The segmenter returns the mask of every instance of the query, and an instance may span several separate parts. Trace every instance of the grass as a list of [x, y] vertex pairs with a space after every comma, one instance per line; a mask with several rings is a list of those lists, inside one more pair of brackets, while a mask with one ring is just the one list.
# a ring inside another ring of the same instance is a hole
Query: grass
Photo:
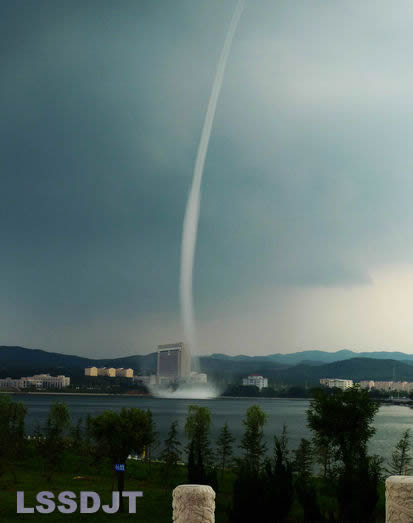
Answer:
[[[25, 491], [25, 507], [34, 507], [36, 503], [35, 497], [38, 492], [46, 490], [53, 492], [56, 498], [61, 491], [74, 491], [78, 504], [80, 491], [95, 491], [100, 495], [102, 504], [111, 504], [112, 491], [117, 490], [116, 476], [111, 466], [106, 460], [93, 465], [88, 457], [77, 455], [73, 452], [67, 451], [59, 468], [52, 476], [51, 481], [46, 478], [43, 462], [33, 449], [28, 448], [23, 459], [18, 464], [14, 473], [9, 470], [0, 476], [0, 522], [30, 521], [69, 522], [83, 520], [93, 523], [99, 521], [139, 521], [147, 523], [170, 523], [172, 519], [172, 491], [175, 486], [186, 482], [186, 467], [178, 466], [172, 482], [168, 485], [164, 484], [161, 463], [151, 463], [129, 460], [125, 475], [125, 490], [143, 491], [143, 497], [136, 500], [137, 514], [127, 514], [128, 502], [125, 498], [125, 513], [107, 514], [100, 510], [93, 514], [82, 514], [77, 510], [73, 515], [61, 514], [57, 509], [51, 514], [41, 514], [37, 512], [31, 514], [16, 514], [16, 491]], [[219, 473], [219, 487], [216, 498], [216, 523], [228, 523], [228, 510], [231, 504], [234, 473], [226, 470], [223, 479]], [[315, 485], [323, 508], [333, 510], [336, 502], [320, 479], [315, 479]], [[296, 499], [290, 514], [290, 523], [303, 521], [302, 510]], [[384, 514], [384, 485], [380, 490], [380, 499], [378, 505], [378, 514]], [[83, 479], [74, 479], [80, 475]], [[376, 521], [382, 521], [381, 516]]]
[[[125, 476], [125, 490], [143, 491], [143, 497], [136, 500], [136, 514], [127, 514], [129, 500], [125, 499], [125, 513], [107, 514], [100, 510], [93, 514], [82, 514], [77, 510], [71, 517], [56, 510], [49, 514], [41, 514], [36, 511], [32, 514], [17, 514], [16, 507], [17, 491], [25, 491], [25, 507], [33, 507], [37, 504], [35, 497], [38, 492], [47, 490], [53, 492], [57, 502], [57, 496], [60, 492], [69, 490], [76, 494], [76, 501], [79, 505], [79, 491], [96, 491], [100, 496], [102, 504], [111, 504], [112, 492], [118, 488], [115, 475], [110, 464], [105, 461], [93, 466], [90, 459], [67, 452], [60, 467], [53, 475], [51, 480], [47, 480], [42, 462], [39, 457], [29, 450], [24, 460], [16, 466], [16, 480], [11, 470], [0, 476], [0, 522], [4, 522], [45, 520], [49, 522], [86, 520], [91, 523], [99, 521], [141, 521], [147, 523], [170, 523], [172, 519], [172, 491], [175, 486], [186, 482], [186, 467], [178, 467], [171, 485], [164, 485], [161, 464], [140, 462], [130, 460], [127, 464]], [[226, 473], [217, 500], [216, 523], [227, 523], [226, 510], [231, 501], [232, 473]], [[84, 479], [74, 479], [79, 475]]]

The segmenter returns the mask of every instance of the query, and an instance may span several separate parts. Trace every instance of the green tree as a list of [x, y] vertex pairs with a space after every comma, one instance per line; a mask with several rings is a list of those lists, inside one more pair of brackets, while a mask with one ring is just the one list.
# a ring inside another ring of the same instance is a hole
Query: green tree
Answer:
[[262, 465], [262, 461], [266, 451], [266, 446], [263, 440], [264, 436], [263, 427], [266, 421], [266, 416], [265, 414], [258, 405], [253, 405], [247, 409], [245, 417], [242, 421], [245, 428], [245, 431], [241, 441], [240, 447], [244, 450], [244, 460], [246, 465], [252, 469], [258, 471]]
[[181, 445], [177, 437], [178, 429], [178, 421], [174, 421], [171, 425], [168, 434], [167, 438], [164, 444], [164, 448], [160, 456], [164, 463], [164, 465], [162, 468], [162, 473], [165, 484], [168, 486], [173, 475], [176, 470], [177, 464], [179, 460], [181, 451], [180, 449]]
[[41, 434], [37, 436], [36, 441], [39, 452], [44, 461], [44, 473], [47, 479], [50, 481], [62, 461], [65, 449], [67, 445], [66, 438], [68, 432], [70, 428], [70, 412], [67, 405], [61, 402], [54, 402], [51, 406], [46, 424]]
[[315, 444], [322, 444], [332, 452], [333, 458], [337, 463], [337, 479], [335, 483], [339, 508], [340, 521], [360, 521], [367, 522], [374, 521], [377, 502], [381, 463], [377, 456], [367, 456], [367, 443], [376, 431], [372, 425], [374, 417], [378, 409], [378, 405], [370, 400], [368, 392], [356, 386], [343, 391], [337, 390], [333, 392], [315, 388], [313, 392], [313, 399], [307, 412], [308, 424], [315, 436]]
[[411, 472], [412, 468], [410, 466], [412, 459], [410, 452], [411, 450], [411, 438], [410, 429], [406, 429], [402, 434], [402, 437], [396, 445], [394, 451], [392, 452], [392, 456], [389, 468], [385, 471], [392, 475], [406, 475]]
[[27, 411], [22, 402], [13, 402], [9, 395], [0, 394], [0, 474], [7, 470], [11, 471], [16, 482], [16, 462], [22, 456], [24, 449], [24, 422]]
[[[247, 409], [245, 416], [242, 422], [245, 428], [240, 447], [244, 452], [243, 456], [238, 461], [237, 473], [233, 485], [232, 507], [229, 514], [231, 523], [246, 523], [254, 520], [256, 516], [256, 506], [262, 508], [267, 500], [267, 485], [268, 479], [262, 469], [263, 461], [266, 450], [266, 446], [263, 440], [264, 437], [263, 428], [266, 421], [266, 415], [258, 405], [253, 405]], [[252, 498], [255, 503], [250, 503]]]
[[[91, 419], [91, 430], [95, 443], [95, 452], [97, 456], [104, 457], [109, 459], [113, 468], [115, 464], [125, 464], [129, 455], [133, 453], [141, 454], [146, 446], [150, 446], [154, 439], [154, 427], [151, 412], [135, 408], [122, 408], [120, 412], [107, 411]], [[118, 491], [121, 493], [124, 488], [124, 473], [118, 472]], [[120, 498], [120, 509], [123, 510], [123, 498], [121, 494]]]
[[83, 432], [83, 422], [82, 418], [78, 418], [77, 422], [72, 427], [70, 433], [70, 439], [71, 447], [75, 449], [78, 453], [83, 453], [84, 441]]
[[299, 447], [294, 452], [293, 470], [298, 476], [298, 477], [306, 480], [311, 477], [312, 471], [313, 459], [311, 442], [304, 438], [302, 438]]
[[316, 521], [320, 523], [324, 520], [321, 513], [317, 498], [317, 493], [312, 482], [312, 473], [313, 459], [312, 446], [310, 441], [302, 437], [299, 447], [294, 452], [293, 470], [296, 474], [295, 481], [295, 489], [298, 500], [302, 507], [304, 515], [304, 521]]
[[370, 400], [368, 392], [357, 387], [353, 387], [344, 391], [338, 390], [333, 394], [328, 394], [322, 389], [314, 389], [313, 394], [313, 399], [307, 412], [308, 425], [319, 440], [328, 443], [332, 447], [335, 457], [340, 460], [345, 468], [352, 468], [357, 466], [358, 461], [366, 456], [368, 440], [375, 434], [375, 428], [371, 425], [379, 407], [377, 403]]
[[216, 453], [217, 457], [221, 470], [221, 478], [223, 478], [225, 468], [230, 465], [233, 451], [233, 446], [235, 439], [229, 430], [227, 422], [225, 423], [221, 430], [217, 440], [216, 447]]
[[189, 441], [187, 449], [188, 455], [188, 481], [195, 483], [206, 484], [216, 483], [214, 476], [215, 474], [212, 468], [212, 454], [209, 437], [211, 420], [210, 410], [206, 407], [201, 407], [197, 405], [190, 405], [188, 408], [188, 414], [185, 426], [185, 432]]
[[264, 513], [271, 513], [272, 507], [277, 506], [277, 522], [282, 522], [287, 520], [292, 504], [294, 495], [292, 465], [289, 455], [287, 432], [285, 424], [282, 430], [281, 436], [274, 436], [274, 452], [272, 461], [268, 459], [265, 461], [263, 489], [264, 491], [263, 501]]

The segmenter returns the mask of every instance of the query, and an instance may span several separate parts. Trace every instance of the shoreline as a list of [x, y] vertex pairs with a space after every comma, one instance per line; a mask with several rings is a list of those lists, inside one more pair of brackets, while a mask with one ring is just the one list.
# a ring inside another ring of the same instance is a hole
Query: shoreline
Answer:
[[49, 395], [72, 396], [116, 396], [139, 397], [146, 397], [150, 398], [155, 397], [150, 394], [139, 394], [117, 393], [97, 393], [90, 392], [92, 393], [81, 392], [75, 393], [77, 392], [45, 392], [41, 391], [37, 392], [9, 391], [0, 391], [1, 394], [26, 395]]

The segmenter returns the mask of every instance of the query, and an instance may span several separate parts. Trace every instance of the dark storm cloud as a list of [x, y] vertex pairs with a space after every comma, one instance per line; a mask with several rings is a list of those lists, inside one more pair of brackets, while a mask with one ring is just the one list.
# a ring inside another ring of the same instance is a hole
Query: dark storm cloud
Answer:
[[[48, 347], [61, 337], [60, 349], [88, 352], [98, 342], [102, 353], [110, 350], [109, 334], [122, 340], [130, 353], [169, 337], [164, 322], [179, 337], [178, 275], [182, 221], [199, 137], [217, 61], [235, 2], [229, 1], [54, 1], [30, 2], [3, 1], [0, 6], [1, 92], [0, 149], [2, 200], [0, 214], [2, 294], [0, 304], [5, 343], [31, 342], [31, 333], [18, 325], [38, 325], [32, 342]], [[195, 301], [199, 320], [207, 319], [210, 309], [271, 287], [354, 286], [371, 284], [371, 269], [382, 264], [412, 262], [410, 231], [412, 227], [410, 166], [413, 158], [408, 138], [413, 130], [410, 20], [413, 14], [409, 3], [402, 1], [390, 12], [387, 2], [287, 2], [248, 2], [231, 51], [206, 163], [195, 269]], [[86, 324], [96, 332], [93, 339], [85, 335]], [[151, 318], [150, 334], [145, 332], [146, 317]], [[160, 339], [151, 338], [158, 328]]]

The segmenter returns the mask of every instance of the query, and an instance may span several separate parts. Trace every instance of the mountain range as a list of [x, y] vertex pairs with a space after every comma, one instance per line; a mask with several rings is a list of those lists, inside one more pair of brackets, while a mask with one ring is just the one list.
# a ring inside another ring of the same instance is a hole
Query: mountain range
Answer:
[[[413, 355], [397, 352], [382, 351], [357, 353], [349, 350], [341, 350], [333, 353], [319, 350], [311, 350], [288, 354], [276, 354], [265, 356], [231, 356], [223, 354], [215, 354], [200, 357], [200, 369], [208, 374], [209, 379], [222, 383], [237, 382], [248, 374], [262, 374], [276, 384], [294, 385], [303, 384], [313, 385], [319, 382], [319, 378], [348, 378], [356, 381], [362, 379], [413, 381]], [[84, 375], [84, 368], [90, 366], [105, 367], [131, 367], [138, 373], [154, 373], [156, 368], [156, 353], [115, 358], [95, 359], [21, 347], [0, 346], [0, 377], [19, 377], [42, 373], [64, 374], [76, 379]]]

